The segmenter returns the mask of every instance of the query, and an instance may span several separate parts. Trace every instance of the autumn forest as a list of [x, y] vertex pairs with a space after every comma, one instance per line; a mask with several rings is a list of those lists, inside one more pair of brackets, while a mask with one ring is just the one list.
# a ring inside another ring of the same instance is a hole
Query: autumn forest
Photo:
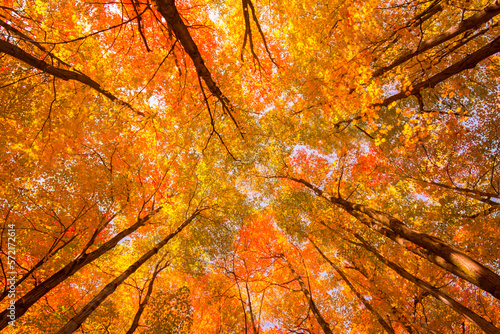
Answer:
[[0, 5], [0, 332], [9, 334], [40, 333], [122, 334], [161, 333], [309, 334], [324, 333], [500, 333], [500, 0], [67, 0], [1, 0]]

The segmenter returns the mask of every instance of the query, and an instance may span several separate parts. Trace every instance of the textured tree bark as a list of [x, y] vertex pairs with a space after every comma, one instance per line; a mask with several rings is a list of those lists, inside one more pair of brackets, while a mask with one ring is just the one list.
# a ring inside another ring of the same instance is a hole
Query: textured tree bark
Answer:
[[362, 222], [367, 220], [367, 216], [381, 223], [390, 229], [398, 236], [422, 247], [422, 250], [415, 249], [415, 253], [421, 255], [432, 262], [468, 281], [474, 284], [480, 288], [490, 293], [495, 297], [500, 299], [500, 277], [490, 270], [460, 250], [447, 244], [438, 238], [411, 229], [402, 222], [391, 216], [361, 205], [350, 203], [341, 199], [335, 200], [343, 203], [342, 206], [347, 212]]
[[[455, 266], [448, 263], [443, 259], [437, 256], [428, 250], [416, 245], [410, 241], [400, 236], [394, 232], [390, 229], [377, 222], [372, 219], [365, 217], [361, 217], [363, 221], [360, 220], [363, 224], [382, 235], [392, 240], [409, 251], [423, 258], [448, 271], [464, 279], [469, 281], [468, 275]], [[319, 222], [323, 225], [332, 230], [332, 228], [323, 222]], [[352, 233], [352, 231], [342, 226], [342, 228]]]
[[[352, 203], [341, 198], [327, 195], [321, 190], [304, 180], [287, 177], [287, 178], [304, 185], [315, 192], [318, 196], [323, 198], [347, 212], [368, 227], [380, 233], [388, 236], [399, 243], [408, 241], [422, 248], [419, 252], [417, 248], [415, 254], [421, 255], [433, 263], [468, 281], [483, 290], [488, 292], [496, 298], [500, 300], [500, 277], [492, 271], [481, 264], [457, 248], [449, 245], [440, 239], [414, 230], [406, 226], [403, 222], [392, 216], [363, 205]], [[387, 229], [381, 229], [380, 223]]]
[[193, 221], [204, 209], [198, 209], [173, 232], [171, 233], [154, 247], [130, 266], [120, 275], [107, 285], [76, 315], [57, 332], [57, 334], [68, 334], [72, 333], [80, 327], [81, 325], [104, 300], [115, 291], [117, 287], [121, 284], [142, 265], [153, 256], [158, 253], [160, 249], [164, 247], [167, 243]]
[[428, 50], [445, 42], [469, 30], [476, 28], [485, 23], [500, 13], [500, 2], [498, 0], [486, 7], [481, 11], [464, 20], [450, 28], [441, 34], [432, 38], [425, 40], [418, 44], [418, 46], [412, 50], [402, 55], [390, 64], [379, 69], [373, 74], [373, 78], [379, 77], [388, 71], [402, 64], [408, 60], [421, 54]]
[[0, 40], [0, 51], [9, 55], [29, 65], [55, 77], [66, 81], [71, 80], [77, 81], [90, 87], [105, 96], [112, 101], [119, 103], [127, 107], [139, 115], [146, 116], [141, 112], [136, 110], [128, 103], [120, 99], [108, 91], [101, 87], [102, 86], [86, 75], [79, 72], [64, 69], [53, 66], [31, 55], [15, 45], [1, 39]]
[[315, 248], [320, 254], [330, 265], [342, 278], [344, 280], [351, 290], [369, 311], [370, 311], [387, 333], [395, 334], [394, 330], [382, 317], [355, 288], [344, 273], [327, 257], [311, 239], [309, 239]]
[[485, 332], [489, 334], [500, 334], [500, 329], [495, 326], [471, 310], [439, 290], [428, 283], [414, 276], [395, 263], [386, 259], [372, 247], [359, 235], [355, 233], [355, 237], [362, 242], [364, 248], [371, 252], [382, 262], [401, 276], [419, 287], [454, 310], [459, 314], [463, 316], [477, 325]]
[[[84, 253], [79, 256], [46, 280], [38, 285], [26, 294], [15, 303], [16, 311], [16, 318], [18, 319], [34, 304], [55, 287], [74, 274], [79, 270], [116, 246], [122, 239], [131, 234], [141, 227], [155, 215], [160, 209], [151, 212], [146, 216], [138, 220], [133, 225], [119, 233], [94, 251], [90, 253]], [[8, 310], [4, 310], [0, 315], [0, 330], [6, 327], [8, 324], [9, 319], [7, 318]]]

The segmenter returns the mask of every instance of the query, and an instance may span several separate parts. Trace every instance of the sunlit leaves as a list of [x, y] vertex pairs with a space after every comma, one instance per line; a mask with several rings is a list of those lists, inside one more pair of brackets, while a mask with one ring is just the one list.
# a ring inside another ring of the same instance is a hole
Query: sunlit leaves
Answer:
[[[18, 299], [76, 258], [96, 250], [120, 232], [151, 214], [147, 223], [46, 294], [19, 321], [30, 332], [50, 333], [65, 323], [105, 285], [174, 229], [197, 208], [206, 208], [193, 223], [167, 245], [161, 254], [170, 265], [155, 280], [151, 300], [139, 322], [138, 333], [250, 333], [321, 332], [297, 277], [305, 282], [324, 320], [338, 332], [379, 332], [382, 328], [308, 241], [314, 240], [397, 332], [473, 332], [477, 329], [384, 266], [354, 242], [352, 231], [364, 237], [382, 254], [415, 275], [426, 280], [498, 326], [498, 302], [485, 293], [411, 253], [405, 242], [395, 242], [368, 228], [339, 207], [319, 197], [318, 193], [366, 205], [401, 220], [410, 227], [460, 248], [498, 273], [498, 216], [500, 211], [498, 79], [499, 57], [493, 54], [470, 68], [461, 61], [497, 38], [499, 28], [496, 14], [425, 50], [420, 48], [459, 26], [493, 4], [486, 1], [295, 1], [186, 0], [174, 2], [182, 20], [217, 88], [227, 99], [225, 108], [218, 90], [208, 87], [193, 61], [193, 53], [153, 2], [3, 1], [0, 38], [43, 62], [38, 67], [5, 53], [0, 59], [0, 205], [4, 225], [16, 225]], [[148, 261], [82, 324], [84, 332], [125, 332], [134, 316], [154, 269]], [[84, 80], [64, 80], [45, 71], [42, 65], [82, 74], [101, 86], [101, 92]], [[436, 83], [420, 85], [457, 63], [461, 70]], [[6, 267], [6, 245], [2, 236], [2, 266]], [[317, 191], [293, 181], [290, 177], [310, 183]], [[23, 333], [23, 329], [7, 328], [6, 332]]]

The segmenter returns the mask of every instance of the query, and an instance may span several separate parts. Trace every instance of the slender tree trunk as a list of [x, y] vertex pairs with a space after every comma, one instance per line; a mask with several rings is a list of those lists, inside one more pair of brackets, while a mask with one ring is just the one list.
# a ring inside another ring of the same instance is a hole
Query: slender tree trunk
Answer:
[[[391, 297], [386, 293], [379, 288], [375, 288], [375, 290], [370, 290], [370, 293], [376, 297], [382, 300], [388, 304], [391, 308], [391, 312], [400, 324], [404, 327], [407, 332], [411, 334], [415, 333], [414, 328], [413, 330], [414, 325], [410, 322], [402, 310], [398, 309], [396, 306], [390, 304]], [[352, 267], [348, 268], [358, 271], [362, 275], [374, 286], [376, 286], [376, 282], [366, 273], [364, 269], [360, 268], [358, 265], [353, 262], [351, 262]]]
[[259, 329], [257, 328], [254, 311], [253, 308], [251, 299], [251, 295], [249, 287], [249, 277], [248, 268], [245, 259], [243, 258], [242, 260], [244, 265], [246, 274], [245, 281], [245, 288], [247, 295], [247, 300], [249, 307], [250, 316], [252, 324], [253, 332], [253, 334], [257, 334], [259, 333]]
[[181, 43], [186, 52], [192, 60], [196, 69], [198, 76], [202, 78], [210, 91], [221, 103], [225, 112], [229, 115], [231, 119], [238, 129], [240, 129], [238, 124], [232, 113], [232, 108], [229, 100], [222, 92], [214, 80], [211, 73], [205, 64], [204, 60], [201, 55], [197, 46], [189, 32], [178, 11], [175, 4], [175, 0], [152, 0], [156, 5], [159, 12], [165, 19], [169, 28], [172, 30], [177, 38]]
[[319, 248], [311, 239], [309, 239], [315, 248], [320, 254], [330, 265], [342, 278], [344, 280], [351, 290], [369, 311], [370, 311], [387, 333], [396, 334], [394, 330], [382, 317], [355, 288], [341, 269], [334, 264]]
[[[470, 282], [469, 275], [468, 275], [454, 265], [447, 262], [442, 258], [437, 256], [430, 251], [422, 247], [418, 246], [394, 232], [390, 229], [375, 221], [366, 217], [360, 217], [358, 220], [375, 231], [384, 236], [389, 238], [409, 251], [450, 272]], [[333, 229], [322, 221], [321, 224], [330, 229]], [[345, 227], [341, 227], [349, 232], [353, 233], [353, 231]], [[362, 221], [359, 219], [365, 219]]]
[[461, 193], [465, 196], [472, 198], [476, 200], [484, 203], [490, 206], [490, 207], [482, 211], [472, 215], [465, 217], [473, 219], [481, 216], [485, 216], [490, 214], [496, 211], [500, 210], [500, 203], [496, 202], [490, 199], [493, 198], [500, 199], [500, 194], [485, 192], [473, 189], [451, 186], [437, 182], [430, 181], [426, 181], [421, 179], [414, 178], [410, 178], [410, 179], [429, 185], [431, 185], [447, 189]]
[[249, 307], [250, 316], [252, 324], [253, 334], [258, 334], [259, 331], [258, 330], [256, 325], [254, 313], [251, 300], [251, 297], [248, 284], [248, 276], [245, 282], [245, 288], [247, 295], [247, 300]]
[[241, 304], [242, 309], [244, 317], [244, 334], [248, 334], [248, 320], [246, 308], [246, 305], [242, 294], [238, 276], [236, 275], [235, 268], [235, 259], [236, 253], [232, 253], [232, 268], [231, 270], [227, 269], [225, 270], [229, 273], [234, 277], [234, 281], [238, 290], [238, 298]]
[[[402, 91], [386, 98], [382, 102], [369, 105], [373, 108], [382, 107], [386, 107], [395, 102], [413, 95], [418, 97], [421, 91], [427, 88], [433, 88], [438, 84], [457, 74], [458, 74], [465, 70], [473, 68], [480, 62], [493, 55], [500, 52], [500, 37], [498, 37], [475, 52], [458, 61], [440, 72], [425, 80], [414, 85], [411, 90]], [[360, 120], [365, 114], [363, 113], [350, 119], [341, 121], [333, 125], [337, 128], [344, 124], [350, 125], [354, 120]]]
[[154, 247], [129, 267], [120, 275], [107, 285], [76, 315], [62, 328], [56, 334], [68, 334], [72, 333], [80, 327], [81, 325], [106, 298], [112, 294], [120, 284], [121, 284], [129, 277], [142, 265], [153, 256], [162, 248], [174, 237], [193, 221], [203, 209], [197, 210], [174, 231], [171, 233]]
[[400, 220], [388, 214], [373, 209], [367, 206], [353, 203], [341, 198], [327, 195], [323, 191], [304, 180], [287, 177], [289, 179], [302, 184], [312, 190], [320, 197], [325, 199], [344, 210], [370, 228], [382, 234], [380, 227], [380, 223], [391, 232], [392, 235], [399, 243], [407, 241], [421, 247], [424, 251], [414, 253], [422, 256], [437, 265], [477, 286], [481, 289], [488, 292], [496, 298], [500, 300], [500, 277], [492, 271], [473, 259], [462, 251], [454, 247], [447, 244], [438, 238], [419, 232], [408, 227]]
[[[141, 227], [155, 215], [161, 208], [151, 212], [146, 216], [137, 220], [133, 225], [119, 233], [94, 251], [90, 253], [82, 253], [76, 258], [43, 282], [35, 287], [21, 298], [15, 302], [16, 314], [16, 319], [18, 319], [34, 304], [54, 288], [88, 264], [92, 262], [108, 251], [114, 248], [122, 239], [131, 234]], [[9, 320], [7, 317], [9, 310], [4, 310], [0, 315], [0, 331], [7, 326]]]
[[490, 293], [499, 300], [500, 298], [500, 277], [492, 271], [470, 257], [459, 249], [449, 245], [437, 238], [414, 230], [408, 227], [402, 222], [394, 217], [362, 205], [354, 204], [341, 199], [336, 199], [345, 210], [364, 224], [370, 223], [366, 216], [379, 222], [394, 232], [393, 238], [401, 238], [411, 242], [416, 245], [421, 247], [422, 249], [410, 247], [415, 253], [429, 260], [439, 266], [474, 284], [480, 288]]
[[301, 290], [306, 298], [308, 302], [309, 306], [317, 321], [320, 326], [325, 334], [333, 334], [333, 333], [327, 321], [323, 317], [320, 312], [315, 303], [310, 292], [307, 287], [302, 278], [294, 269], [290, 262], [285, 258], [284, 258], [289, 268], [292, 273], [296, 278], [299, 283]]
[[498, 0], [486, 7], [481, 11], [455, 25], [439, 35], [420, 42], [415, 49], [408, 52], [400, 56], [390, 64], [377, 70], [373, 75], [374, 78], [378, 77], [397, 66], [401, 65], [408, 60], [421, 54], [426, 51], [447, 41], [469, 30], [474, 29], [489, 21], [492, 18], [500, 13], [500, 2]]
[[500, 329], [495, 326], [471, 310], [439, 290], [428, 283], [416, 277], [408, 272], [397, 264], [385, 258], [372, 247], [359, 235], [355, 234], [356, 238], [361, 241], [363, 247], [375, 255], [379, 260], [404, 278], [411, 282], [454, 310], [459, 314], [477, 325], [485, 332], [489, 334], [500, 334]]
[[373, 104], [373, 107], [385, 107], [396, 101], [403, 99], [411, 95], [415, 95], [425, 88], [431, 88], [451, 77], [467, 69], [473, 68], [481, 61], [499, 52], [500, 50], [500, 37], [498, 37], [480, 49], [457, 62], [426, 80], [414, 85], [412, 89], [408, 91], [402, 91], [385, 99], [380, 103]]
[[55, 77], [66, 81], [71, 80], [77, 81], [90, 87], [105, 96], [112, 101], [122, 104], [132, 110], [139, 115], [146, 116], [141, 112], [135, 110], [129, 103], [122, 100], [103, 88], [101, 85], [86, 75], [76, 71], [63, 69], [63, 68], [56, 67], [48, 63], [33, 56], [17, 46], [6, 41], [0, 39], [0, 51], [9, 55], [29, 65]]
[[[61, 250], [73, 241], [77, 237], [75, 235], [68, 240], [64, 241], [62, 245], [55, 249], [50, 249], [45, 256], [41, 259], [30, 269], [25, 273], [24, 273], [22, 277], [17, 280], [15, 284], [16, 288], [27, 279], [39, 268], [44, 264], [51, 258], [53, 257]], [[0, 296], [0, 302], [8, 295], [9, 291], [6, 284], [5, 290]], [[54, 243], [55, 246], [60, 239]]]
[[132, 323], [130, 329], [125, 334], [133, 334], [138, 327], [140, 319], [147, 305], [153, 290], [155, 280], [160, 272], [168, 266], [168, 263], [161, 266], [162, 259], [157, 264], [154, 271], [150, 281], [148, 285], [148, 289], [146, 294], [143, 300], [139, 302], [139, 307], [135, 315]]
[[465, 188], [461, 187], [451, 186], [441, 183], [432, 181], [428, 181], [421, 179], [410, 177], [408, 178], [417, 182], [425, 183], [425, 184], [439, 187], [443, 188], [462, 193], [465, 195], [483, 202], [489, 204], [496, 205], [500, 204], [493, 201], [483, 201], [491, 198], [495, 198], [500, 199], [500, 194], [481, 191], [480, 190]]

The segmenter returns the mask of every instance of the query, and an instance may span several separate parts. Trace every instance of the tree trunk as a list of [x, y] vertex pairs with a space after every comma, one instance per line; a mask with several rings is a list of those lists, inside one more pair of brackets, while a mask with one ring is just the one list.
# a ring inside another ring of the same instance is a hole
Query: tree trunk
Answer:
[[175, 0], [153, 0], [156, 5], [159, 12], [165, 19], [169, 28], [172, 30], [177, 38], [181, 43], [186, 52], [192, 60], [196, 69], [198, 76], [202, 78], [210, 91], [221, 103], [224, 111], [229, 115], [236, 127], [240, 130], [239, 124], [237, 122], [232, 113], [232, 108], [229, 100], [222, 92], [213, 79], [212, 76], [203, 59], [196, 44], [191, 36], [187, 27], [183, 21], [175, 5]]
[[153, 290], [154, 284], [158, 274], [169, 265], [166, 263], [162, 266], [160, 266], [163, 259], [157, 263], [154, 271], [150, 281], [148, 285], [148, 289], [146, 294], [143, 300], [139, 302], [139, 307], [135, 315], [132, 323], [129, 329], [125, 334], [134, 334], [135, 330], [138, 328], [140, 319], [147, 305]]
[[289, 177], [287, 178], [302, 184], [312, 190], [320, 197], [325, 199], [344, 210], [370, 228], [384, 235], [380, 228], [380, 224], [387, 228], [389, 233], [396, 240], [400, 239], [398, 243], [408, 241], [418, 246], [422, 247], [423, 251], [416, 251], [415, 253], [422, 256], [433, 263], [479, 287], [481, 289], [488, 292], [496, 298], [500, 300], [500, 277], [492, 271], [473, 259], [462, 251], [454, 247], [435, 237], [414, 230], [406, 226], [403, 222], [388, 214], [373, 209], [367, 206], [353, 203], [341, 198], [326, 195], [323, 191], [304, 180]]
[[29, 65], [55, 77], [66, 81], [71, 80], [77, 81], [90, 87], [105, 96], [112, 101], [122, 104], [141, 116], [146, 116], [142, 112], [134, 110], [130, 104], [120, 99], [105, 89], [98, 83], [91, 78], [84, 74], [76, 71], [68, 70], [56, 67], [31, 55], [20, 48], [19, 47], [8, 42], [0, 39], [0, 51], [9, 55]]
[[326, 321], [321, 314], [314, 301], [309, 290], [308, 290], [306, 285], [302, 279], [302, 278], [294, 269], [290, 262], [286, 258], [285, 260], [290, 270], [294, 276], [295, 276], [299, 283], [301, 290], [305, 296], [308, 302], [309, 306], [317, 321], [320, 326], [325, 334], [333, 334], [333, 333], [329, 325]]
[[487, 22], [492, 18], [500, 13], [500, 3], [498, 0], [486, 7], [481, 11], [462, 21], [439, 35], [423, 41], [419, 43], [417, 47], [413, 50], [400, 56], [389, 65], [383, 67], [377, 70], [373, 75], [374, 78], [378, 77], [397, 66], [401, 65], [408, 60], [421, 54], [428, 50], [445, 42], [467, 31], [478, 27]]
[[117, 287], [121, 284], [142, 265], [153, 256], [173, 238], [179, 233], [197, 217], [200, 212], [205, 209], [197, 210], [174, 231], [165, 238], [133, 264], [126, 269], [123, 273], [108, 284], [76, 315], [62, 328], [56, 334], [68, 334], [72, 333], [81, 326], [81, 325], [104, 300], [115, 291]]
[[313, 241], [309, 239], [315, 248], [320, 254], [330, 265], [342, 278], [344, 280], [351, 290], [369, 311], [370, 311], [387, 333], [396, 334], [394, 330], [382, 317], [355, 288], [351, 283], [345, 274], [328, 258], [326, 256]]
[[478, 63], [500, 51], [500, 37], [497, 37], [491, 42], [480, 49], [457, 62], [426, 80], [414, 85], [412, 89], [408, 91], [402, 91], [385, 99], [380, 103], [373, 104], [373, 107], [386, 107], [392, 103], [401, 99], [403, 99], [411, 95], [415, 95], [425, 88], [431, 88], [453, 76], [467, 69], [474, 68]]
[[362, 242], [363, 247], [371, 252], [382, 262], [401, 276], [419, 287], [446, 305], [450, 307], [458, 313], [477, 325], [485, 332], [489, 334], [500, 334], [500, 329], [495, 326], [471, 310], [439, 290], [428, 283], [414, 276], [395, 263], [386, 259], [372, 247], [359, 235], [355, 233], [355, 237]]
[[[15, 302], [16, 314], [16, 318], [18, 319], [34, 304], [59, 284], [74, 274], [82, 268], [115, 247], [122, 239], [131, 234], [141, 227], [155, 215], [161, 208], [151, 212], [146, 216], [137, 220], [133, 225], [119, 233], [94, 251], [90, 253], [83, 253], [54, 274], [46, 280], [35, 287], [21, 298]], [[4, 310], [0, 315], [0, 331], [7, 326], [9, 319], [6, 317], [10, 310]]]

